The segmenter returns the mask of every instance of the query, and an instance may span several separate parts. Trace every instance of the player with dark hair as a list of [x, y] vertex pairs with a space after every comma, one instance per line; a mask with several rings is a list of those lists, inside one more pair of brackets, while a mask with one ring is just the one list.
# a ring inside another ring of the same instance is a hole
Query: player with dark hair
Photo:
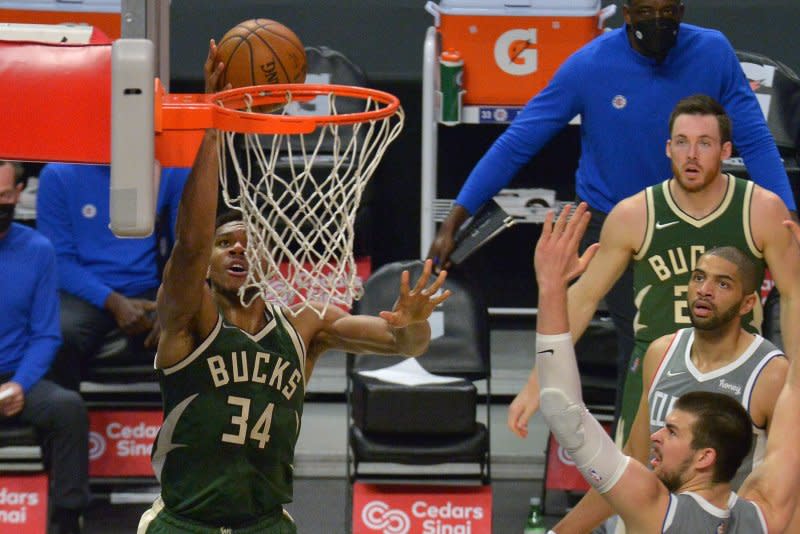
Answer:
[[[624, 520], [630, 533], [654, 533], [719, 532], [749, 534], [783, 532], [795, 509], [800, 482], [800, 457], [796, 449], [800, 428], [796, 407], [800, 401], [800, 369], [795, 346], [787, 346], [791, 356], [787, 379], [780, 391], [774, 412], [764, 460], [746, 479], [738, 495], [731, 490], [730, 479], [750, 448], [752, 436], [750, 417], [739, 402], [727, 395], [705, 392], [696, 392], [682, 396], [668, 414], [664, 426], [651, 435], [653, 449], [652, 470], [626, 456], [615, 447], [611, 439], [583, 405], [580, 381], [565, 301], [569, 282], [587, 269], [597, 249], [595, 244], [582, 256], [578, 256], [578, 244], [588, 223], [586, 204], [580, 204], [570, 221], [568, 207], [555, 221], [552, 213], [548, 214], [535, 253], [535, 267], [539, 293], [536, 346], [542, 413], [555, 437], [571, 456], [587, 482], [600, 493]], [[800, 229], [792, 221], [787, 221], [796, 237], [800, 237]]]
[[[318, 358], [330, 348], [356, 353], [421, 355], [427, 348], [431, 331], [427, 320], [434, 308], [449, 297], [450, 291], [438, 292], [447, 277], [444, 271], [428, 286], [433, 266], [427, 261], [422, 275], [412, 288], [407, 270], [399, 281], [399, 297], [393, 310], [381, 312], [379, 317], [352, 315], [334, 306], [313, 305], [303, 308], [290, 308], [258, 298], [244, 306], [239, 293], [249, 270], [245, 252], [248, 245], [245, 222], [224, 216], [214, 228], [217, 205], [219, 156], [216, 130], [207, 130], [181, 198], [176, 232], [177, 240], [167, 265], [157, 299], [161, 334], [155, 361], [162, 389], [165, 418], [152, 452], [153, 467], [161, 485], [161, 496], [140, 521], [140, 534], [226, 532], [295, 533], [295, 525], [282, 506], [292, 500], [294, 446], [299, 434], [306, 386]], [[212, 41], [205, 69], [207, 87], [215, 87], [222, 70]]]

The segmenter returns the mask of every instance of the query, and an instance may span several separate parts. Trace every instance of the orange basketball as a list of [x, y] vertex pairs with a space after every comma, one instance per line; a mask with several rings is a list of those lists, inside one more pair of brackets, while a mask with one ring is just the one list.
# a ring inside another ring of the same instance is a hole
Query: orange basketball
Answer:
[[255, 85], [293, 83], [303, 83], [306, 76], [306, 58], [303, 44], [292, 30], [278, 22], [268, 19], [251, 19], [240, 23], [225, 34], [218, 44], [218, 57], [225, 65], [220, 87], [225, 87], [229, 82], [234, 88]]

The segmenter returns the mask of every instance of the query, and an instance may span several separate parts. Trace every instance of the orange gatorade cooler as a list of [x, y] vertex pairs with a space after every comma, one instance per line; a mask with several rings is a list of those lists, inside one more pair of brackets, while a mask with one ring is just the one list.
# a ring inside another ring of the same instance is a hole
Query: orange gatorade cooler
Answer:
[[441, 40], [441, 50], [456, 50], [463, 60], [464, 105], [522, 105], [543, 88], [568, 56], [602, 32], [603, 22], [616, 11], [614, 5], [601, 9], [601, 0], [440, 0], [438, 4], [429, 0], [425, 8], [433, 15]]

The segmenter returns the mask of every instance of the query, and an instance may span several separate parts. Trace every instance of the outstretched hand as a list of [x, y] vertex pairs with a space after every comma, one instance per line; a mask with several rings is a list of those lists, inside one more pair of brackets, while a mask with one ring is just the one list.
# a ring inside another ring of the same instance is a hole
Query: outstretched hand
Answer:
[[441, 271], [431, 285], [427, 285], [432, 273], [432, 260], [426, 260], [423, 271], [412, 290], [410, 287], [410, 273], [404, 270], [401, 276], [400, 295], [392, 311], [383, 311], [378, 314], [394, 328], [403, 328], [411, 324], [426, 321], [437, 306], [449, 298], [451, 294], [451, 290], [445, 290], [441, 294], [437, 294], [447, 277], [447, 271]]
[[509, 406], [507, 416], [507, 425], [510, 430], [520, 438], [526, 438], [528, 434], [528, 425], [529, 421], [539, 408], [539, 389], [528, 382], [524, 385], [520, 391], [515, 397]]
[[553, 211], [549, 211], [545, 218], [541, 235], [535, 249], [534, 264], [537, 282], [540, 287], [549, 284], [567, 284], [585, 271], [600, 245], [596, 243], [590, 246], [582, 255], [578, 255], [578, 249], [591, 215], [588, 211], [586, 202], [581, 202], [570, 217], [572, 206], [568, 205], [563, 208], [557, 219], [553, 222], [555, 215]]

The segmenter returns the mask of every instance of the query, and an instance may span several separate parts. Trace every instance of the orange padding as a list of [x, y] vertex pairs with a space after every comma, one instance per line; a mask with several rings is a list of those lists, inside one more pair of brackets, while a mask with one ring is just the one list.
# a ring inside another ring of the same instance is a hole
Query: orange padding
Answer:
[[109, 163], [110, 154], [111, 44], [77, 45], [0, 41], [0, 101], [3, 107], [3, 134], [0, 138], [0, 158], [28, 161], [57, 161], [83, 163]]

